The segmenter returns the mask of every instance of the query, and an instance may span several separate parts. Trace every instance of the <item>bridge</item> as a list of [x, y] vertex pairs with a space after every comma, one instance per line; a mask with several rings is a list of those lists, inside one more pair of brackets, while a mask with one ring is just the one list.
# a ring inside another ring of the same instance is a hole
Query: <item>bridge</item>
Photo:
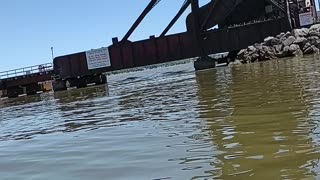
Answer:
[[[262, 42], [267, 36], [273, 36], [300, 26], [299, 15], [304, 7], [315, 14], [315, 4], [314, 0], [309, 1], [301, 0], [212, 0], [202, 7], [199, 6], [199, 0], [185, 0], [176, 14], [164, 29], [162, 33], [157, 36], [153, 35], [148, 39], [133, 42], [128, 39], [138, 26], [148, 14], [162, 0], [150, 0], [149, 3], [121, 40], [116, 37], [112, 39], [113, 44], [108, 47], [110, 56], [111, 66], [103, 69], [104, 72], [137, 67], [195, 57], [200, 57], [195, 63], [196, 69], [206, 68], [209, 66], [214, 67], [215, 63], [207, 55], [224, 52], [229, 52], [230, 58], [234, 58], [235, 54], [240, 50], [248, 46], [258, 42]], [[55, 73], [50, 65], [45, 65], [45, 69], [43, 72], [39, 70], [39, 66], [32, 67], [0, 73], [0, 90], [3, 90], [3, 96], [13, 97], [19, 95], [23, 91], [27, 94], [34, 94], [35, 85], [42, 81], [51, 80], [51, 76]], [[186, 20], [186, 27], [187, 31], [177, 34], [167, 35], [168, 31], [191, 5], [191, 11]], [[81, 59], [85, 58], [85, 51], [71, 55]], [[76, 71], [72, 73], [77, 76], [81, 75], [81, 70], [83, 67], [76, 68], [77, 64], [74, 64]], [[63, 57], [68, 60], [69, 55]], [[71, 69], [64, 69], [65, 73]], [[218, 26], [218, 30], [212, 28]]]
[[45, 91], [46, 89], [40, 84], [38, 83], [43, 82], [50, 81], [52, 78], [53, 72], [53, 68], [52, 63], [46, 63], [48, 64], [44, 64], [17, 69], [12, 70], [8, 71], [0, 72], [0, 86], [1, 96], [4, 97], [17, 97], [17, 96], [22, 94], [31, 95], [35, 94], [40, 91]]

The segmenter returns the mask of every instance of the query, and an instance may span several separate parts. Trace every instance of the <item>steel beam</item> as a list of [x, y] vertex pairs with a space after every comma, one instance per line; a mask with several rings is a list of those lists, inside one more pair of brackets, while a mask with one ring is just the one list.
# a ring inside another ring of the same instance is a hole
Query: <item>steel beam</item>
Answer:
[[121, 41], [124, 42], [122, 41], [127, 41], [128, 39], [134, 31], [142, 21], [145, 17], [152, 9], [158, 2], [160, 0], [151, 0], [150, 2], [140, 15], [136, 21], [134, 23], [126, 34]]
[[181, 16], [189, 6], [190, 5], [190, 1], [188, 0], [183, 4], [183, 5], [175, 16], [164, 30], [161, 34], [160, 37], [162, 37], [166, 35], [167, 33], [172, 27]]
[[201, 37], [200, 22], [200, 12], [199, 14], [200, 9], [199, 4], [199, 0], [189, 0], [191, 4], [191, 5], [193, 20], [192, 34], [195, 42], [197, 46], [200, 53], [200, 56], [203, 57], [206, 55], [203, 48], [203, 42]]
[[209, 12], [204, 20], [201, 25], [200, 28], [201, 31], [204, 31], [207, 23], [209, 19], [212, 14], [214, 7], [217, 2], [218, 1], [214, 1], [214, 3], [212, 3], [212, 7], [211, 5]]

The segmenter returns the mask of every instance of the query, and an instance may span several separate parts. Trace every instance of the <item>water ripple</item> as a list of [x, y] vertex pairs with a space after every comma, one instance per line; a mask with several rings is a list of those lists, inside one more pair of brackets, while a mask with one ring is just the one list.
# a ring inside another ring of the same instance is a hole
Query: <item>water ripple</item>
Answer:
[[84, 89], [75, 89], [64, 92], [47, 94], [0, 101], [0, 177], [7, 179], [141, 179], [290, 179], [319, 178], [320, 137], [319, 118], [320, 97], [319, 88], [320, 67], [319, 56], [299, 59], [278, 60], [246, 65], [231, 68], [227, 67], [198, 72], [194, 72], [192, 64], [185, 64], [151, 69], [123, 74], [109, 75], [108, 86], [89, 87]]

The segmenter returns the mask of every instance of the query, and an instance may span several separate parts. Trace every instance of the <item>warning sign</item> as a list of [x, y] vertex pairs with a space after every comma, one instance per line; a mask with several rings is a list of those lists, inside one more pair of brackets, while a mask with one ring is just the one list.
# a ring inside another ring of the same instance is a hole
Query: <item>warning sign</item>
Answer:
[[86, 51], [86, 56], [88, 67], [89, 70], [96, 69], [100, 68], [109, 67], [111, 66], [110, 57], [108, 48], [99, 48], [101, 49], [96, 49], [88, 51]]
[[313, 24], [314, 23], [312, 13], [310, 12], [305, 12], [307, 13], [303, 13], [299, 14], [299, 16], [300, 26], [304, 26]]

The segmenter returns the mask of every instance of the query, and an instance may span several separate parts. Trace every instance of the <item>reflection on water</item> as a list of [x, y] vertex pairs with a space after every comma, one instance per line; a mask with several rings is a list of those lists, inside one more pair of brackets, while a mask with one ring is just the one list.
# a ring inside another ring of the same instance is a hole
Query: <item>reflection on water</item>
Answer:
[[[215, 171], [210, 172], [215, 176], [225, 178], [233, 177], [243, 179], [277, 179], [281, 178], [286, 179], [299, 179], [317, 176], [318, 172], [317, 167], [319, 163], [319, 147], [311, 142], [314, 137], [313, 131], [317, 127], [318, 119], [312, 119], [309, 115], [310, 110], [308, 97], [313, 96], [313, 94], [307, 94], [304, 90], [305, 86], [302, 85], [306, 72], [312, 74], [310, 68], [314, 69], [313, 66], [306, 67], [300, 63], [311, 63], [297, 60], [291, 61], [275, 61], [249, 65], [221, 71], [207, 71], [198, 76], [198, 81], [201, 87], [199, 93], [202, 118], [206, 118], [211, 127], [213, 142], [221, 154], [217, 156], [220, 162], [214, 165]], [[207, 76], [215, 80], [213, 81], [208, 81]], [[311, 81], [310, 84], [319, 83], [316, 81]]]
[[320, 177], [319, 159], [320, 131], [319, 127], [320, 113], [319, 108], [320, 66], [319, 57], [309, 57], [300, 59], [290, 59], [238, 66], [232, 68], [226, 67], [198, 72], [194, 72], [192, 64], [186, 64], [109, 76], [109, 86], [90, 87], [85, 89], [75, 89], [67, 91], [0, 101], [0, 177], [4, 179], [216, 179], [315, 179]]

